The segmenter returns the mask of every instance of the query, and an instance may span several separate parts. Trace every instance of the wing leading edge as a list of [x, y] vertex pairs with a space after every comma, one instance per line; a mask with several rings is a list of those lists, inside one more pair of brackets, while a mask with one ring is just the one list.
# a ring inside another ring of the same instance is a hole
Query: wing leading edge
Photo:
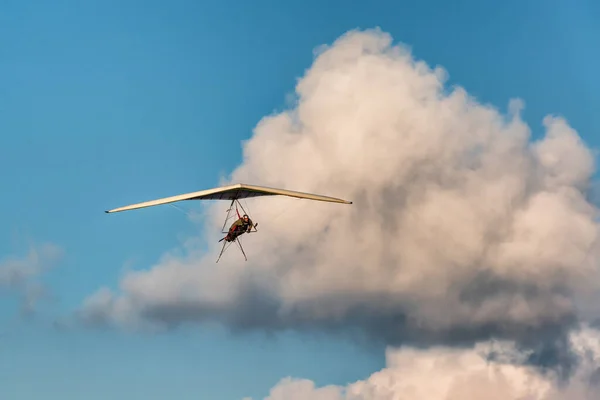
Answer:
[[315, 194], [258, 186], [243, 184], [232, 185], [167, 197], [149, 201], [134, 204], [105, 211], [107, 213], [112, 213], [141, 208], [171, 203], [186, 200], [237, 200], [247, 198], [266, 196], [274, 196], [278, 195], [320, 201], [348, 204], [352, 204], [352, 202], [337, 198]]

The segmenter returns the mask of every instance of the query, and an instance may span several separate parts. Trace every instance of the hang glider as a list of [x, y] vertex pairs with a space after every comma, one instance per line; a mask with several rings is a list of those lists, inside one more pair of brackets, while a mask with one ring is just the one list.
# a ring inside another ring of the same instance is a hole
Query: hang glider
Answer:
[[[107, 213], [113, 213], [136, 209], [173, 203], [181, 201], [196, 200], [227, 200], [231, 202], [225, 222], [223, 226], [222, 233], [227, 235], [218, 242], [224, 241], [217, 263], [228, 245], [234, 242], [238, 244], [246, 260], [247, 260], [244, 250], [239, 240], [239, 236], [245, 233], [257, 232], [256, 228], [259, 223], [254, 223], [239, 201], [241, 199], [270, 196], [284, 196], [310, 200], [346, 204], [351, 204], [353, 202], [337, 198], [315, 194], [301, 192], [267, 187], [243, 184], [235, 184], [231, 185], [194, 192], [138, 203], [105, 211]], [[225, 231], [225, 226], [231, 215], [234, 205], [238, 219], [233, 223], [228, 231]], [[243, 209], [244, 215], [239, 214], [238, 206]]]
[[154, 206], [187, 200], [236, 200], [256, 197], [281, 195], [291, 197], [320, 201], [348, 204], [352, 204], [352, 202], [336, 198], [320, 195], [294, 191], [257, 186], [242, 184], [236, 184], [227, 186], [189, 193], [138, 203], [105, 211], [107, 213], [112, 213]]

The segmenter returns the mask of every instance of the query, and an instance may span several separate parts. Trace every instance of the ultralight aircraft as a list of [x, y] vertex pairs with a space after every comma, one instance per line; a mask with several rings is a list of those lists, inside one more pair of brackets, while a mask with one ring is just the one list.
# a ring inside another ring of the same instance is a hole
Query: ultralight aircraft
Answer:
[[[216, 262], [218, 262], [226, 249], [231, 243], [236, 242], [245, 258], [247, 260], [245, 252], [239, 238], [242, 234], [247, 233], [257, 232], [258, 223], [253, 222], [248, 213], [243, 207], [239, 200], [256, 197], [271, 196], [284, 196], [319, 201], [347, 204], [352, 204], [351, 201], [315, 194], [238, 183], [232, 185], [220, 187], [153, 200], [134, 204], [105, 211], [107, 213], [112, 213], [172, 203], [189, 200], [230, 200], [230, 205], [227, 211], [227, 215], [221, 233], [226, 235], [219, 242], [224, 241], [223, 246]], [[231, 216], [234, 206], [238, 218], [231, 226], [226, 232], [225, 227]], [[238, 206], [242, 209], [243, 215], [240, 214]]]

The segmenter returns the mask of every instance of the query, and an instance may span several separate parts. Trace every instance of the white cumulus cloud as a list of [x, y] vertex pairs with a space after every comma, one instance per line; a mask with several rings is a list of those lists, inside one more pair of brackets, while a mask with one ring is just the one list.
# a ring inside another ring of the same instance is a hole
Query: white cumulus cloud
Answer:
[[45, 243], [40, 245], [31, 246], [27, 255], [23, 256], [8, 256], [0, 259], [0, 291], [19, 296], [21, 303], [21, 312], [26, 313], [34, 312], [37, 302], [42, 298], [46, 297], [50, 294], [41, 281], [42, 275], [50, 269], [54, 267], [63, 253], [60, 248], [52, 244]]
[[[509, 343], [482, 342], [469, 349], [459, 349], [440, 346], [427, 349], [402, 348], [388, 350], [386, 367], [362, 381], [355, 382], [344, 387], [334, 385], [318, 387], [310, 380], [289, 377], [281, 380], [264, 400], [478, 400], [482, 399], [497, 400], [592, 400], [600, 397], [598, 374], [600, 370], [599, 331], [586, 328], [571, 335], [569, 339], [582, 361], [571, 379], [562, 383], [557, 375], [541, 373], [538, 369], [519, 363], [519, 352]], [[492, 353], [497, 354], [495, 358], [490, 357]]]
[[[84, 321], [130, 327], [164, 328], [190, 322], [217, 321], [236, 329], [312, 329], [359, 332], [392, 345], [408, 342], [431, 345], [469, 344], [491, 338], [516, 340], [521, 346], [542, 348], [541, 341], [555, 350], [538, 363], [550, 363], [569, 354], [565, 340], [568, 330], [582, 319], [582, 306], [598, 292], [598, 237], [597, 210], [586, 194], [595, 168], [594, 155], [564, 118], [551, 115], [544, 119], [545, 134], [534, 143], [520, 115], [524, 103], [513, 99], [506, 113], [477, 101], [462, 89], [445, 87], [446, 72], [415, 59], [406, 48], [393, 44], [390, 36], [377, 30], [350, 32], [321, 50], [296, 87], [297, 102], [291, 109], [263, 118], [243, 147], [244, 159], [228, 180], [330, 195], [354, 201], [351, 206], [277, 197], [248, 200], [252, 218], [259, 222], [260, 233], [243, 237], [248, 263], [232, 246], [219, 264], [215, 264], [226, 203], [209, 205], [211, 220], [203, 229], [211, 249], [207, 254], [190, 245], [184, 253], [167, 254], [148, 270], [130, 272], [121, 280], [119, 292], [101, 289], [87, 299], [79, 312]], [[439, 350], [457, 363], [477, 364], [472, 355], [458, 356]]]

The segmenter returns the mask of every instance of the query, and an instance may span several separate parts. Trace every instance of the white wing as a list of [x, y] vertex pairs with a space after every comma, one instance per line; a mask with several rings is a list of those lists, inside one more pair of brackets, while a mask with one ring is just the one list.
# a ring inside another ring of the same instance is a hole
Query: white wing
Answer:
[[341, 199], [320, 195], [280, 189], [257, 186], [242, 184], [235, 184], [228, 186], [222, 187], [184, 194], [158, 199], [130, 205], [105, 211], [107, 213], [111, 213], [141, 208], [171, 203], [186, 200], [235, 200], [254, 197], [279, 195], [312, 200], [348, 204], [352, 204], [352, 202]]

